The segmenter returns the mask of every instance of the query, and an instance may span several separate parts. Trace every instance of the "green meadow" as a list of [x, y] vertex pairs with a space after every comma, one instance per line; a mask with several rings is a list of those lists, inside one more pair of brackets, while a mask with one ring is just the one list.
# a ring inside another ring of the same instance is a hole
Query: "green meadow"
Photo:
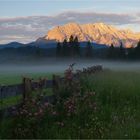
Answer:
[[62, 73], [55, 73], [57, 72], [53, 73], [49, 72], [51, 73], [30, 73], [16, 74], [10, 74], [12, 73], [8, 74], [4, 73], [5, 74], [0, 74], [0, 85], [8, 85], [21, 84], [23, 79], [23, 77], [27, 77], [32, 79], [37, 80], [40, 78], [48, 78], [49, 80], [52, 79], [52, 75], [54, 74], [58, 75], [62, 75]]
[[[91, 92], [95, 92], [95, 96], [93, 98], [97, 105], [97, 111], [92, 110], [88, 110], [87, 107], [86, 101], [78, 104], [78, 113], [75, 115], [70, 116], [72, 117], [68, 117], [63, 113], [58, 116], [54, 117], [46, 114], [41, 122], [36, 125], [35, 126], [34, 130], [37, 130], [24, 135], [19, 135], [13, 136], [11, 129], [14, 129], [14, 125], [16, 125], [17, 121], [16, 122], [11, 118], [5, 118], [1, 119], [0, 126], [0, 138], [61, 138], [105, 138], [123, 138], [121, 139], [130, 138], [128, 139], [140, 138], [140, 71], [127, 71], [123, 70], [121, 71], [109, 70], [105, 70], [102, 72], [98, 73], [81, 77], [80, 83], [82, 87], [82, 91], [85, 95], [86, 93], [85, 91]], [[1, 77], [0, 80], [2, 83], [5, 78], [5, 84], [20, 83], [20, 77], [16, 75], [16, 77], [12, 76], [8, 78]], [[64, 110], [63, 103], [53, 106], [56, 110], [61, 112]], [[42, 76], [46, 74], [38, 74], [36, 75], [31, 75], [31, 77], [36, 78]], [[31, 124], [28, 120], [24, 120], [28, 125], [23, 124], [29, 129]], [[57, 121], [65, 123], [61, 126], [56, 124]], [[45, 75], [52, 78], [50, 74]], [[15, 102], [15, 99], [12, 100]]]

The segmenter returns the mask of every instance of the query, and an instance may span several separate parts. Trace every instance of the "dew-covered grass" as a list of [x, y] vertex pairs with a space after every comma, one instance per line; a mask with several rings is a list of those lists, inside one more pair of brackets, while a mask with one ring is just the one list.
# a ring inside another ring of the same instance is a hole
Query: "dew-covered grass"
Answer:
[[[83, 93], [86, 94], [84, 91], [95, 93], [96, 94], [90, 97], [88, 95], [83, 101], [83, 96], [80, 100], [77, 96], [76, 98], [77, 104], [76, 103], [77, 110], [77, 114], [73, 114], [72, 116], [68, 116], [64, 113], [68, 110], [64, 110], [64, 104], [59, 103], [55, 105], [52, 109], [56, 111], [56, 112], [52, 112], [52, 115], [46, 113], [43, 119], [39, 124], [35, 122], [35, 126], [32, 126], [32, 120], [27, 120], [23, 123], [27, 128], [27, 130], [31, 130], [29, 126], [31, 125], [33, 130], [37, 130], [36, 132], [32, 131], [25, 136], [21, 138], [56, 138], [60, 139], [65, 138], [69, 139], [73, 138], [77, 139], [82, 138], [86, 139], [89, 138], [93, 139], [98, 137], [98, 139], [102, 138], [119, 139], [117, 138], [126, 139], [126, 138], [133, 139], [140, 138], [140, 78], [140, 71], [127, 71], [123, 70], [118, 71], [110, 70], [105, 70], [102, 72], [82, 77], [80, 81]], [[12, 128], [11, 125], [13, 126], [13, 122], [12, 117], [8, 119], [2, 119], [0, 127], [0, 138], [8, 138], [12, 135], [10, 129]], [[89, 108], [89, 104], [92, 101], [96, 103], [96, 105], [93, 110]], [[53, 115], [57, 112], [59, 115]], [[18, 123], [14, 121], [15, 125]], [[73, 98], [70, 99], [73, 101]]]

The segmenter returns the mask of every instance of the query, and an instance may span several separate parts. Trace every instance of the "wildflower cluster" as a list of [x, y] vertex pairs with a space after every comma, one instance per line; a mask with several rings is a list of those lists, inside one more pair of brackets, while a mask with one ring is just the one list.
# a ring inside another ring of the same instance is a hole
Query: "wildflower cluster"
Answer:
[[68, 98], [64, 103], [65, 111], [66, 109], [66, 114], [67, 116], [71, 116], [72, 114], [76, 114], [76, 101], [74, 97], [70, 98]]
[[57, 85], [59, 85], [56, 91], [57, 95], [60, 99], [63, 99], [71, 96], [76, 94], [80, 94], [81, 90], [81, 87], [79, 79], [75, 77], [74, 70], [73, 66], [75, 65], [73, 64], [71, 65], [70, 65], [68, 69], [65, 71], [63, 80], [61, 81], [58, 80], [57, 83]]
[[65, 78], [65, 80], [72, 81], [74, 73], [73, 70], [74, 72], [74, 68], [73, 68], [75, 64], [73, 64], [75, 63], [71, 64], [67, 70], [66, 70], [64, 74]]
[[43, 103], [41, 102], [40, 98], [28, 98], [30, 99], [26, 99], [19, 109], [15, 112], [14, 123], [14, 125], [12, 131], [12, 137], [15, 138], [33, 138], [36, 134], [34, 133], [38, 130], [39, 132], [40, 127], [39, 127], [46, 114], [47, 111], [52, 112], [53, 105], [47, 102]]
[[[94, 124], [99, 124], [97, 119], [95, 119], [97, 116], [96, 112], [98, 111], [98, 105], [96, 102], [96, 96], [95, 92], [88, 90], [90, 89], [85, 89], [83, 90], [84, 85], [83, 87], [80, 77], [77, 78], [74, 72], [73, 68], [74, 64], [73, 63], [65, 72], [65, 74], [62, 86], [58, 88], [60, 96], [59, 97], [54, 104], [51, 104], [47, 102], [46, 103], [42, 103], [41, 98], [43, 98], [43, 96], [39, 96], [36, 98], [31, 98], [27, 99], [20, 109], [17, 112], [15, 124], [13, 131], [14, 136], [16, 135], [17, 138], [35, 138], [36, 134], [36, 131], [40, 131], [40, 127], [47, 126], [47, 128], [51, 126], [58, 127], [56, 128], [62, 129], [68, 125], [69, 121], [76, 120], [72, 123], [71, 127], [75, 127], [78, 132], [83, 131], [85, 127], [86, 128], [93, 130], [91, 132], [96, 131], [97, 131], [95, 127], [94, 129]], [[93, 119], [95, 120], [97, 121], [93, 121]], [[45, 124], [44, 120], [46, 120]], [[91, 123], [89, 122], [93, 122], [93, 124]], [[91, 135], [89, 131], [88, 133]], [[98, 67], [95, 68], [98, 69]], [[65, 94], [66, 96], [63, 95]]]
[[82, 69], [84, 70], [76, 70], [76, 74], [74, 75], [79, 76], [83, 74], [89, 74], [87, 75], [92, 74], [99, 72], [101, 72], [103, 70], [102, 65], [96, 65], [91, 67], [85, 68]]

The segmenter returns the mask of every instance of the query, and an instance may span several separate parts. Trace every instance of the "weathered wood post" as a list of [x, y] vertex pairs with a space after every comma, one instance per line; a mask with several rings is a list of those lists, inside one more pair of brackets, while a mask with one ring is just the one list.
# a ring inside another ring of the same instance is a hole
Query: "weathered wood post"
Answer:
[[58, 98], [59, 97], [58, 93], [59, 95], [60, 85], [60, 76], [54, 75], [53, 76], [53, 85], [52, 86], [54, 95]]
[[0, 109], [2, 109], [3, 101], [3, 89], [1, 85], [0, 87]]
[[24, 101], [29, 98], [30, 95], [32, 91], [32, 80], [29, 78], [25, 78], [24, 76], [23, 81], [23, 101]]
[[40, 78], [38, 82], [38, 86], [40, 94], [43, 94], [43, 90], [46, 86], [46, 84], [47, 78]]

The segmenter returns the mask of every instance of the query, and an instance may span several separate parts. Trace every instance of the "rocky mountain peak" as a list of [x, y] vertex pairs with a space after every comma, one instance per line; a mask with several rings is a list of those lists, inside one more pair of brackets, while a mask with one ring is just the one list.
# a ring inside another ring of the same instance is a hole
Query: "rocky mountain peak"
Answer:
[[65, 39], [69, 39], [69, 38], [71, 35], [76, 36], [78, 37], [79, 41], [89, 41], [95, 42], [101, 44], [109, 45], [114, 44], [115, 46], [119, 46], [121, 41], [126, 48], [130, 47], [135, 46], [138, 41], [140, 38], [140, 34], [136, 33], [134, 33], [130, 30], [121, 30], [116, 28], [116, 27], [102, 23], [97, 23], [91, 24], [93, 23], [85, 24], [80, 24], [76, 23], [72, 22], [74, 23], [69, 23], [62, 26], [58, 26], [50, 30], [46, 36], [45, 35], [44, 39], [49, 40], [54, 40], [62, 42]]

